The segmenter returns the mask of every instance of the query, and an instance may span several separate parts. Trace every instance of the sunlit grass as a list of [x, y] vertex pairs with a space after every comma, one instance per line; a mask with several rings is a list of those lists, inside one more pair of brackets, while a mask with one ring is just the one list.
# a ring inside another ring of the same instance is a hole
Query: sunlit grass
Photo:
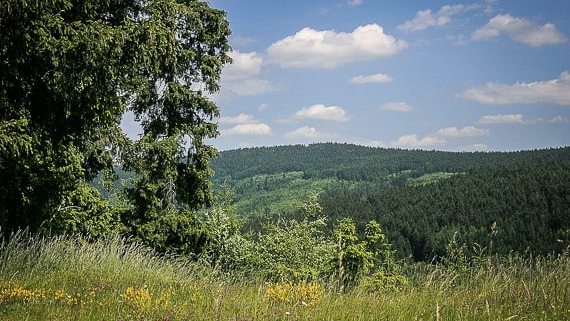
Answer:
[[570, 320], [570, 259], [566, 256], [525, 259], [519, 257], [493, 258], [463, 270], [454, 270], [440, 265], [410, 264], [403, 267], [410, 282], [398, 290], [369, 291], [364, 287], [355, 287], [340, 295], [323, 281], [293, 283], [286, 280], [276, 283], [218, 275], [212, 271], [182, 258], [162, 256], [143, 246], [117, 236], [90, 243], [79, 237], [64, 237], [42, 238], [21, 233], [2, 245], [0, 253], [0, 320], [451, 320]]

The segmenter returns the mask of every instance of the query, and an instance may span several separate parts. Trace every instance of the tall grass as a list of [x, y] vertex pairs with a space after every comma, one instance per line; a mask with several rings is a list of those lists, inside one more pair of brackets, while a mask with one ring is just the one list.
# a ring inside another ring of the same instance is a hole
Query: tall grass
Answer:
[[403, 268], [410, 282], [400, 289], [370, 291], [362, 286], [341, 295], [319, 283], [303, 283], [295, 284], [284, 281], [276, 284], [236, 277], [218, 275], [211, 270], [181, 258], [159, 255], [150, 249], [118, 236], [109, 237], [90, 243], [78, 236], [63, 236], [44, 238], [21, 232], [2, 244], [0, 250], [0, 320], [570, 320], [570, 259], [567, 255], [526, 259], [520, 257], [492, 258], [465, 269], [454, 269], [440, 265], [408, 264]]

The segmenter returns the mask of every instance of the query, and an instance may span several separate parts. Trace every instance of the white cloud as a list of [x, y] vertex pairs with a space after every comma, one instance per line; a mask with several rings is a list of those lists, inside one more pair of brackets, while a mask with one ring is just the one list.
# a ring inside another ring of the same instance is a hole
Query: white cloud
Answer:
[[479, 124], [493, 124], [514, 123], [521, 123], [521, 124], [525, 122], [524, 117], [522, 114], [509, 114], [505, 115], [500, 114], [496, 115], [486, 115], [481, 117], [476, 123]]
[[228, 54], [233, 60], [232, 64], [227, 65], [224, 67], [222, 76], [224, 80], [232, 81], [233, 80], [240, 80], [255, 77], [260, 74], [263, 62], [263, 58], [256, 52], [242, 53], [238, 51], [233, 51]]
[[420, 139], [417, 134], [411, 134], [407, 135], [400, 136], [397, 140], [391, 142], [391, 145], [395, 147], [412, 148], [418, 148], [425, 147], [442, 145], [446, 143], [446, 141], [437, 137], [433, 136], [426, 136]]
[[346, 4], [350, 6], [357, 6], [363, 4], [363, 0], [347, 0]]
[[257, 52], [243, 53], [237, 51], [229, 52], [229, 56], [233, 59], [233, 63], [224, 67], [222, 74], [222, 89], [227, 90], [236, 95], [240, 96], [255, 95], [273, 91], [275, 90], [274, 85], [268, 80], [261, 78], [263, 59]]
[[478, 87], [469, 89], [460, 95], [461, 97], [475, 101], [484, 104], [495, 104], [497, 105], [519, 103], [554, 103], [560, 105], [570, 105], [570, 74], [567, 70], [560, 74], [559, 78], [545, 81], [540, 81], [528, 83], [517, 83], [513, 85], [508, 85], [496, 83], [489, 83], [482, 87]]
[[349, 81], [352, 83], [362, 84], [367, 83], [379, 83], [392, 82], [393, 80], [394, 79], [390, 76], [385, 74], [380, 73], [367, 76], [360, 75], [355, 77], [352, 77]]
[[307, 139], [324, 138], [328, 136], [324, 134], [319, 132], [318, 132], [316, 128], [307, 126], [304, 126], [292, 131], [285, 134], [285, 137], [291, 139]]
[[465, 146], [459, 146], [451, 149], [451, 150], [461, 152], [471, 152], [484, 151], [488, 151], [489, 149], [488, 145], [487, 145], [483, 143], [477, 143], [473, 144]]
[[271, 129], [269, 125], [262, 123], [257, 124], [239, 124], [229, 129], [221, 130], [221, 135], [267, 135], [271, 134]]
[[384, 104], [380, 106], [380, 110], [391, 110], [395, 111], [408, 112], [413, 110], [413, 107], [404, 102], [390, 102]]
[[344, 109], [340, 107], [336, 106], [326, 106], [321, 104], [317, 104], [311, 106], [305, 107], [298, 111], [293, 115], [293, 118], [298, 119], [312, 119], [332, 121], [339, 122], [344, 122], [349, 120], [349, 117]]
[[351, 143], [368, 147], [388, 147], [383, 141], [379, 140], [368, 140], [364, 141], [355, 141]]
[[550, 123], [565, 123], [570, 122], [570, 119], [566, 117], [560, 116], [562, 115], [558, 115], [549, 120]]
[[474, 31], [472, 35], [472, 39], [479, 40], [495, 37], [505, 34], [515, 41], [520, 42], [533, 47], [538, 47], [544, 45], [565, 43], [567, 39], [564, 35], [557, 30], [554, 24], [548, 23], [542, 26], [530, 20], [514, 17], [508, 14], [499, 14], [494, 17], [484, 26]]
[[498, 0], [485, 0], [486, 4], [487, 4], [484, 10], [485, 13], [489, 15], [496, 11], [495, 10], [494, 6], [498, 3]]
[[455, 5], [443, 5], [437, 13], [433, 13], [430, 9], [418, 11], [413, 19], [405, 22], [404, 24], [397, 26], [398, 29], [404, 31], [419, 31], [435, 26], [444, 26], [452, 21], [452, 16], [479, 7], [476, 5], [466, 6], [464, 5], [459, 4]]
[[369, 24], [355, 29], [352, 33], [336, 32], [332, 30], [319, 31], [306, 27], [295, 34], [274, 43], [266, 50], [270, 60], [284, 68], [333, 68], [356, 60], [367, 60], [379, 57], [391, 56], [406, 48], [408, 44], [403, 40], [399, 40], [385, 33], [382, 27], [376, 24]]
[[480, 136], [487, 135], [491, 132], [487, 129], [478, 128], [473, 126], [467, 126], [460, 129], [456, 127], [451, 127], [439, 129], [437, 133], [438, 137], [448, 137], [452, 138], [463, 137], [475, 137]]
[[570, 119], [566, 117], [559, 115], [555, 116], [548, 120], [541, 118], [527, 119], [521, 114], [509, 114], [505, 115], [499, 114], [497, 115], [486, 115], [481, 117], [476, 123], [479, 124], [510, 124], [514, 123], [527, 125], [541, 123], [565, 123], [570, 121]]
[[425, 136], [421, 138], [415, 134], [411, 134], [400, 136], [398, 139], [391, 142], [391, 146], [395, 147], [410, 148], [421, 148], [445, 145], [447, 143], [446, 138], [454, 138], [475, 137], [487, 135], [491, 132], [487, 129], [483, 129], [472, 126], [467, 126], [462, 128], [452, 127], [438, 129], [437, 133]]
[[257, 123], [259, 122], [254, 116], [242, 113], [237, 116], [233, 117], [229, 116], [222, 117], [219, 119], [219, 123], [224, 124], [246, 124]]

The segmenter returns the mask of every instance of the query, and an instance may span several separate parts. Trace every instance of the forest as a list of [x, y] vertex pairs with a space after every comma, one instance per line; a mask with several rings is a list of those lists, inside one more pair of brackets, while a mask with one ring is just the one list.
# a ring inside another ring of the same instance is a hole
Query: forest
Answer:
[[366, 223], [372, 219], [379, 222], [400, 258], [411, 258], [416, 261], [430, 261], [443, 255], [447, 243], [454, 237], [462, 244], [485, 246], [492, 246], [493, 253], [504, 255], [513, 252], [530, 255], [558, 253], [568, 246], [570, 239], [570, 148], [548, 149], [531, 151], [474, 153], [374, 148], [347, 144], [321, 144], [242, 149], [222, 152], [211, 164], [215, 172], [214, 186], [228, 186], [234, 190], [235, 205], [240, 215], [248, 219], [244, 229], [256, 229], [278, 217], [299, 218], [294, 208], [311, 193], [318, 193], [324, 214], [331, 223], [348, 216], [353, 219], [360, 234], [364, 232]]

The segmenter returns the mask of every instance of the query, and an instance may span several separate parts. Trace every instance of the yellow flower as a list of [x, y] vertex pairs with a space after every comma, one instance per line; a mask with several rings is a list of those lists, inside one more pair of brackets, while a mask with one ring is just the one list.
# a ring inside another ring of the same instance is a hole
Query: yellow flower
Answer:
[[145, 285], [145, 287], [139, 289], [135, 289], [132, 287], [128, 287], [124, 295], [124, 301], [128, 304], [132, 305], [135, 308], [139, 309], [146, 310], [150, 308], [152, 304], [152, 298], [150, 294]]
[[21, 302], [25, 303], [34, 302], [43, 299], [46, 295], [46, 291], [42, 290], [32, 290], [26, 289], [15, 283], [9, 283], [8, 288], [0, 289], [0, 302], [5, 302], [10, 303]]
[[287, 303], [296, 303], [302, 306], [316, 305], [322, 297], [324, 293], [322, 286], [318, 283], [310, 282], [311, 283], [303, 282], [299, 284], [293, 284], [291, 281], [286, 283], [269, 284], [266, 290], [265, 296], [268, 301]]

